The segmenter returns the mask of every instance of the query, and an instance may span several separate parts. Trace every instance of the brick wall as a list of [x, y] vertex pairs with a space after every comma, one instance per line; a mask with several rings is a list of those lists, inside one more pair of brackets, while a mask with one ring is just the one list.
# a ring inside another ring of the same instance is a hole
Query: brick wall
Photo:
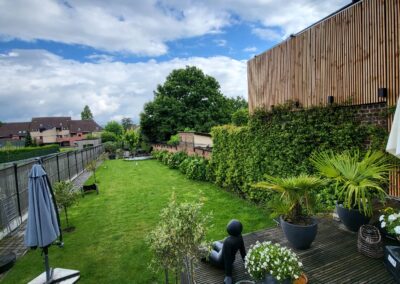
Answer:
[[197, 147], [188, 147], [184, 145], [174, 146], [170, 146], [162, 144], [152, 144], [153, 150], [166, 150], [170, 152], [170, 153], [181, 152], [186, 152], [188, 155], [193, 156], [195, 155], [200, 156], [207, 159], [211, 158], [212, 153], [212, 149], [210, 148], [206, 149]]
[[386, 129], [388, 128], [387, 110], [387, 106], [386, 102], [381, 102], [383, 103], [378, 103], [362, 105], [358, 106], [353, 106], [357, 112], [357, 115], [361, 122], [365, 124], [372, 124], [380, 126]]

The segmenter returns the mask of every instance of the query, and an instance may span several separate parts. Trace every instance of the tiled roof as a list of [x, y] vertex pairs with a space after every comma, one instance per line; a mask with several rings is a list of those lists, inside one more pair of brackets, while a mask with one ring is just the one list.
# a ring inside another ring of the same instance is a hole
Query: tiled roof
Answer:
[[3, 123], [0, 127], [0, 138], [8, 138], [14, 136], [25, 136], [29, 130], [29, 128], [30, 122], [13, 122], [9, 123]]
[[82, 132], [82, 133], [87, 132], [98, 132], [102, 130], [102, 127], [95, 122], [94, 120], [90, 119], [88, 120], [71, 120], [70, 123], [70, 128], [69, 128], [71, 133], [75, 133]]
[[30, 131], [37, 131], [41, 129], [45, 130], [48, 129], [59, 128], [68, 129], [69, 123], [71, 121], [71, 117], [34, 117], [36, 118], [32, 118], [32, 121], [30, 125]]

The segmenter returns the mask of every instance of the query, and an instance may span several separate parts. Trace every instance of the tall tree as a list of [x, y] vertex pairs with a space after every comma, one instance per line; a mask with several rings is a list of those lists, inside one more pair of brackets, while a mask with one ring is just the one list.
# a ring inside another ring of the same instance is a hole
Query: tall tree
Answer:
[[188, 128], [201, 132], [209, 132], [213, 126], [229, 123], [233, 112], [242, 107], [243, 99], [229, 99], [223, 96], [220, 90], [220, 86], [216, 79], [203, 73], [199, 68], [187, 66], [185, 69], [179, 69], [171, 71], [163, 85], [158, 85], [154, 95], [154, 100], [146, 104], [140, 117], [140, 121], [142, 133], [149, 141], [154, 142], [166, 141], [178, 131]]
[[122, 126], [126, 132], [129, 128], [130, 129], [134, 126], [133, 122], [131, 118], [123, 117], [125, 118], [122, 118], [121, 122]]
[[86, 120], [93, 119], [93, 115], [88, 105], [85, 105], [85, 106], [82, 112], [81, 113], [81, 118], [82, 120]]

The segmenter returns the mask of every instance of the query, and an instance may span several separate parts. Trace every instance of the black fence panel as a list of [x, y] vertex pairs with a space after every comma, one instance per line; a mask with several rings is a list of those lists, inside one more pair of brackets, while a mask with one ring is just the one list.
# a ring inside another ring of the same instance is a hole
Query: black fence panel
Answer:
[[[29, 173], [32, 167], [37, 161], [37, 159], [30, 159], [21, 164], [14, 164], [5, 168], [0, 169], [0, 231], [8, 230], [8, 232], [15, 228], [15, 224], [21, 224], [23, 216], [27, 213], [28, 205], [28, 183]], [[82, 150], [62, 153], [41, 157], [42, 164], [48, 175], [52, 185], [59, 181], [66, 180], [70, 180], [82, 173], [88, 163], [97, 158], [104, 152], [104, 147], [102, 145], [94, 147], [86, 148]]]

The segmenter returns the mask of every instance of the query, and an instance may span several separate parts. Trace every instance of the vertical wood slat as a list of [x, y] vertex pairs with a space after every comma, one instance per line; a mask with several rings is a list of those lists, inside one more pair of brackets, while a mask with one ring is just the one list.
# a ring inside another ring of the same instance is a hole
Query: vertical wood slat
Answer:
[[[342, 104], [349, 103], [355, 105], [382, 102], [378, 97], [378, 88], [387, 88], [388, 92], [387, 102], [388, 106], [395, 106], [400, 93], [400, 0], [362, 0], [331, 17], [288, 39], [279, 45], [248, 61], [248, 93], [249, 109], [252, 113], [258, 106], [268, 109], [273, 105], [282, 104], [289, 100], [299, 101], [302, 106], [326, 105], [328, 96], [333, 95], [336, 102]], [[400, 167], [390, 176], [390, 194], [400, 197]], [[388, 118], [388, 126], [390, 130], [393, 116]]]

